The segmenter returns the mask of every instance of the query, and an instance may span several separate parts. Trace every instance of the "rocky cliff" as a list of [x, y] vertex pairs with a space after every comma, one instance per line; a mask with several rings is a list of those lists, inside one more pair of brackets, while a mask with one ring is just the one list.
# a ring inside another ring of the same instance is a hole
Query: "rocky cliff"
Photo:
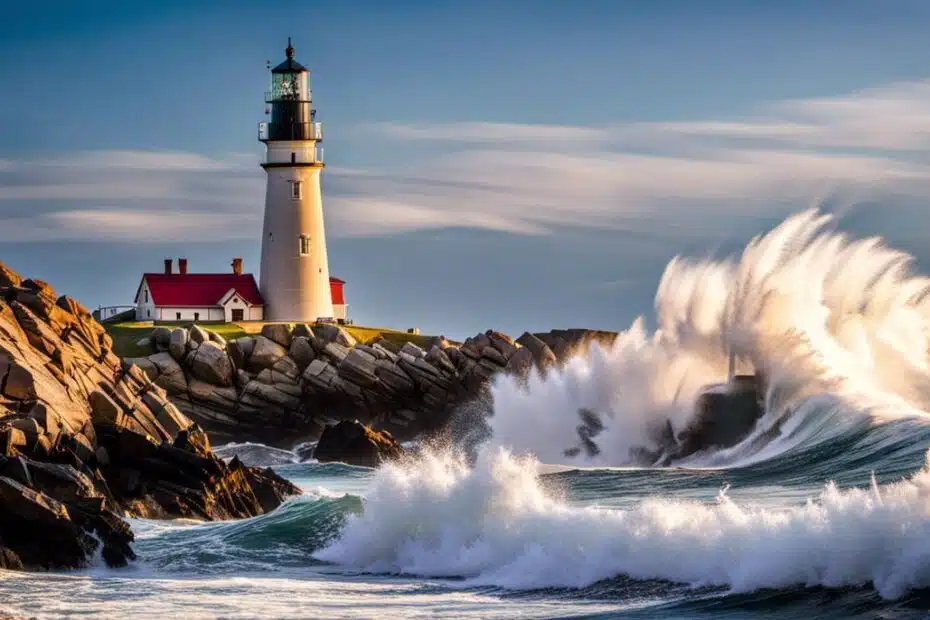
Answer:
[[138, 366], [152, 382], [165, 389], [174, 404], [215, 436], [225, 439], [260, 441], [288, 447], [319, 436], [323, 428], [342, 420], [356, 419], [405, 441], [444, 426], [453, 410], [464, 403], [480, 399], [490, 379], [501, 372], [524, 376], [534, 367], [544, 373], [595, 341], [609, 346], [617, 333], [588, 330], [557, 330], [542, 334], [525, 333], [515, 340], [501, 332], [489, 331], [455, 344], [439, 336], [424, 349], [410, 342], [399, 345], [386, 339], [360, 344], [346, 331], [334, 325], [265, 324], [261, 335], [244, 337], [228, 342], [208, 329], [196, 326], [191, 329], [160, 327], [139, 344], [151, 348], [151, 356], [125, 359], [124, 367]]
[[165, 391], [137, 367], [123, 364], [111, 350], [112, 340], [84, 307], [67, 297], [59, 297], [45, 281], [23, 279], [0, 263], [0, 568], [58, 568], [83, 566], [101, 546], [103, 559], [110, 565], [123, 565], [134, 557], [130, 544], [134, 537], [123, 517], [131, 516], [215, 519], [250, 517], [272, 509], [299, 490], [270, 471], [246, 467], [235, 459], [227, 463], [214, 456], [205, 432], [170, 402]]

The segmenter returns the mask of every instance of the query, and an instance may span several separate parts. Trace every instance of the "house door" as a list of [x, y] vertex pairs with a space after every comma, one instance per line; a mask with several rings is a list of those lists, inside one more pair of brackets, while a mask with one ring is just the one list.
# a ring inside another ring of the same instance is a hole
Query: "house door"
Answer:
[[231, 309], [231, 315], [232, 321], [244, 321], [244, 309]]

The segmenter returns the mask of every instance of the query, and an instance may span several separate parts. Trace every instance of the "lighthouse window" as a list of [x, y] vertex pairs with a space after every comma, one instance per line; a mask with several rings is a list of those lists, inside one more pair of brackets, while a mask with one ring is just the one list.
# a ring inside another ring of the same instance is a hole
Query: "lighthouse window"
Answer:
[[301, 199], [301, 183], [298, 181], [294, 181], [292, 184], [292, 199]]
[[299, 239], [300, 255], [310, 255], [310, 237], [307, 235], [301, 235]]

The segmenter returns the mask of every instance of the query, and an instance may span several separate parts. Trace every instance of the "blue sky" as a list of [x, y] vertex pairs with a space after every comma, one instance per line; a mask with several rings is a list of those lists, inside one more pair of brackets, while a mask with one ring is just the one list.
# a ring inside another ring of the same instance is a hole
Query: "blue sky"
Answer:
[[492, 327], [513, 333], [569, 326], [624, 329], [638, 313], [648, 313], [661, 269], [671, 257], [736, 251], [748, 238], [819, 199], [851, 212], [844, 223], [857, 232], [882, 235], [927, 263], [930, 125], [930, 3], [914, 0], [649, 1], [485, 2], [323, 0], [295, 2], [49, 2], [6, 6], [0, 35], [0, 259], [28, 275], [43, 277], [89, 306], [129, 302], [143, 270], [158, 270], [165, 256], [187, 256], [194, 271], [225, 270], [234, 255], [256, 273], [264, 184], [255, 124], [263, 119], [266, 61], [280, 62], [288, 35], [293, 37], [298, 60], [310, 68], [315, 106], [326, 130], [324, 192], [332, 273], [346, 279], [351, 314], [358, 323], [410, 327], [462, 337]]

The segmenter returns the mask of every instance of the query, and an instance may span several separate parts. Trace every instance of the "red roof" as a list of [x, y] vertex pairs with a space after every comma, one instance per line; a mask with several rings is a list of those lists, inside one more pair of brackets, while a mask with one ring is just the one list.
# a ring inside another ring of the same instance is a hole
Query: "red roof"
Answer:
[[178, 274], [148, 273], [143, 276], [148, 283], [154, 304], [160, 306], [202, 307], [218, 305], [220, 300], [230, 289], [235, 289], [250, 305], [263, 305], [263, 300], [252, 274]]
[[[235, 289], [250, 305], [263, 305], [263, 299], [252, 274], [184, 274], [147, 273], [142, 276], [148, 283], [154, 305], [161, 306], [192, 307], [217, 306], [220, 300], [230, 289]], [[337, 305], [345, 305], [343, 286], [345, 282], [339, 278], [331, 277], [330, 282], [333, 303]]]

